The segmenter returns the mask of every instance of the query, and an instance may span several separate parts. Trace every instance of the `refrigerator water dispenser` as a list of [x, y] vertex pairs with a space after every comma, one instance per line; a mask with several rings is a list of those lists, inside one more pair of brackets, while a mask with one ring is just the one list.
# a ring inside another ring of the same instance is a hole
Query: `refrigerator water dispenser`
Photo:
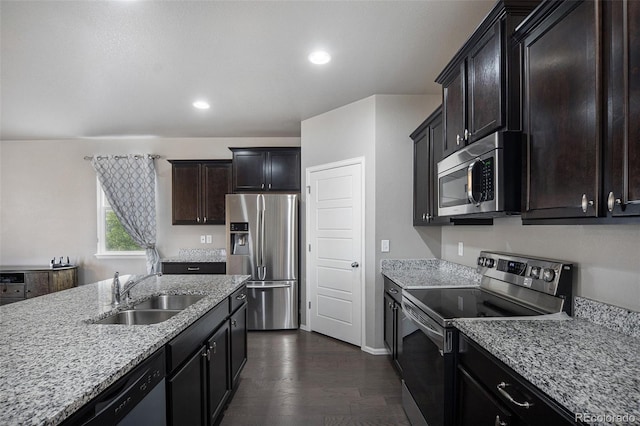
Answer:
[[231, 255], [249, 255], [248, 233], [249, 225], [247, 222], [235, 223], [235, 222], [230, 224], [230, 239]]

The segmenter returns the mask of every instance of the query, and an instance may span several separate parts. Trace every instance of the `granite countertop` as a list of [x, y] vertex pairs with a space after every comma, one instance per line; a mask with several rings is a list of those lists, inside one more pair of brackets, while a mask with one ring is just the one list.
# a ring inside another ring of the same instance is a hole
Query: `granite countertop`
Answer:
[[481, 277], [474, 268], [438, 259], [383, 259], [381, 262], [381, 273], [398, 285], [403, 288], [430, 287], [464, 287], [479, 286]]
[[[0, 425], [23, 425], [58, 424], [103, 391], [242, 285], [250, 277], [245, 275], [166, 275], [142, 281], [131, 292], [133, 303], [158, 294], [203, 294], [208, 296], [162, 323], [150, 325], [100, 325], [86, 322], [108, 316], [115, 311], [111, 306], [111, 279], [106, 280], [0, 307], [0, 415]], [[121, 282], [126, 282], [130, 276], [121, 276]]]
[[184, 249], [179, 249], [178, 256], [163, 258], [161, 262], [170, 263], [181, 263], [185, 262], [192, 263], [197, 263], [226, 262], [227, 257], [226, 254], [226, 249], [222, 248], [208, 249]]
[[[578, 304], [585, 304], [585, 299], [576, 298], [576, 318], [565, 316], [558, 321], [558, 314], [548, 319], [537, 317], [529, 319], [458, 319], [453, 322], [458, 329], [561, 405], [574, 414], [583, 413], [593, 416], [606, 416], [627, 415], [635, 418], [631, 423], [640, 422], [640, 339], [638, 335], [640, 314], [626, 310], [627, 326], [620, 328], [614, 321], [604, 320], [613, 326], [605, 327], [594, 322], [603, 318], [583, 318]], [[606, 417], [601, 417], [604, 421], [594, 421], [598, 424], [610, 424]], [[623, 333], [625, 327], [633, 330], [632, 334]], [[598, 302], [586, 301], [592, 305]], [[631, 321], [636, 325], [628, 327]]]

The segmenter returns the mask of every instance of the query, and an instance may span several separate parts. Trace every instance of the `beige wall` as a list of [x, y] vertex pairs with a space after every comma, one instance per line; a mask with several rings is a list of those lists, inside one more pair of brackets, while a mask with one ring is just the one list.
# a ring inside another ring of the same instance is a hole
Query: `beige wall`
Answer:
[[[104, 154], [152, 153], [163, 157], [156, 161], [157, 177], [157, 242], [161, 257], [175, 256], [180, 248], [217, 248], [225, 246], [224, 225], [171, 226], [171, 166], [166, 159], [231, 159], [230, 146], [300, 146], [300, 138], [193, 138], [186, 139], [24, 141], [0, 141], [0, 265], [46, 265], [52, 257], [68, 256], [80, 265], [79, 283], [86, 283], [108, 278], [117, 270], [122, 274], [146, 272], [144, 258], [132, 259], [97, 259], [94, 255], [96, 251], [96, 178], [91, 164], [82, 157]], [[213, 244], [200, 244], [200, 234], [212, 235]]]
[[[570, 261], [577, 265], [576, 271], [574, 294], [634, 310], [640, 312], [640, 225], [522, 225], [519, 217], [495, 219], [493, 226], [445, 227], [442, 231], [442, 258], [454, 262], [474, 266], [480, 250], [485, 249], [511, 252]], [[458, 241], [464, 243], [464, 257], [457, 256]]]
[[[367, 349], [376, 351], [383, 348], [382, 324], [383, 320], [382, 301], [383, 282], [379, 270], [380, 260], [384, 257], [433, 257], [439, 255], [440, 243], [440, 229], [416, 230], [411, 223], [412, 195], [412, 160], [413, 146], [409, 135], [440, 102], [440, 96], [375, 95], [309, 119], [302, 122], [302, 160], [303, 180], [305, 168], [358, 157], [365, 157], [365, 260], [364, 264], [365, 284], [365, 310], [366, 334], [363, 338], [363, 344]], [[382, 238], [391, 240], [391, 252], [380, 254], [380, 242]], [[302, 285], [303, 323], [306, 319], [306, 280]], [[304, 259], [303, 255], [301, 277], [305, 278]], [[301, 212], [304, 212], [305, 204], [303, 199]]]

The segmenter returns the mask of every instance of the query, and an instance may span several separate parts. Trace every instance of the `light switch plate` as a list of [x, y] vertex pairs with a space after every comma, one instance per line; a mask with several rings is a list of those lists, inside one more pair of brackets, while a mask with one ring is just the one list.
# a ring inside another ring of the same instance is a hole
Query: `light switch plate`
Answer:
[[390, 251], [389, 240], [381, 240], [381, 252], [388, 252]]
[[206, 239], [205, 235], [201, 235], [200, 238], [200, 243], [204, 244], [206, 243]]

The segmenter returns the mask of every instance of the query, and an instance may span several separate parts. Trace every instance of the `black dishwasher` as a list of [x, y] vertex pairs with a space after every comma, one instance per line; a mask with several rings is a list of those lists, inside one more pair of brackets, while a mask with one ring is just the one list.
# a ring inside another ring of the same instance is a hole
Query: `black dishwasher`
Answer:
[[87, 404], [63, 423], [63, 425], [89, 425], [93, 426], [104, 425], [133, 426], [147, 425], [162, 426], [166, 425], [165, 370], [165, 352], [162, 348]]

